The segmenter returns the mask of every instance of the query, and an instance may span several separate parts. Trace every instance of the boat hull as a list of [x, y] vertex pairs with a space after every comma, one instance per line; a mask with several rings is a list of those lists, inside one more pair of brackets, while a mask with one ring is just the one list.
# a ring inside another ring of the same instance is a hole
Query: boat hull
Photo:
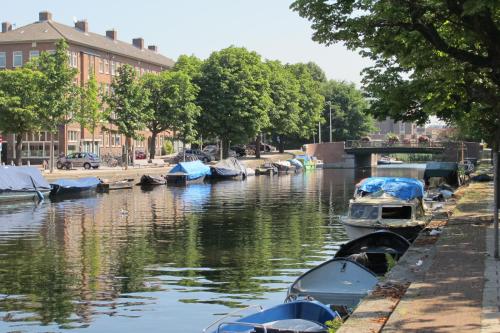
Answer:
[[423, 228], [425, 227], [425, 223], [417, 224], [392, 226], [384, 225], [358, 225], [342, 221], [349, 239], [353, 240], [367, 235], [371, 233], [376, 232], [382, 230], [390, 231], [402, 236], [406, 239], [411, 241], [415, 239]]
[[50, 192], [50, 196], [58, 196], [69, 195], [73, 196], [82, 195], [87, 195], [96, 192], [97, 186], [97, 185], [90, 186], [86, 187], [65, 187], [57, 185], [52, 185], [52, 188]]
[[157, 176], [143, 175], [140, 180], [139, 185], [144, 186], [150, 186], [165, 185], [166, 183], [166, 179], [161, 176]]
[[99, 184], [97, 188], [98, 192], [107, 192], [116, 190], [129, 189], [133, 188], [133, 186], [132, 179], [129, 180], [119, 181], [116, 182], [104, 183]]
[[182, 186], [192, 184], [197, 184], [204, 183], [205, 175], [202, 176], [194, 179], [189, 179], [189, 176], [186, 174], [167, 174], [166, 179], [168, 185], [178, 185]]
[[[31, 191], [27, 192], [23, 191], [3, 191], [5, 192], [0, 192], [0, 203], [9, 202], [24, 201], [35, 200], [39, 200], [39, 196], [37, 192]], [[50, 190], [44, 190], [42, 191], [38, 191], [46, 198], [49, 196]]]

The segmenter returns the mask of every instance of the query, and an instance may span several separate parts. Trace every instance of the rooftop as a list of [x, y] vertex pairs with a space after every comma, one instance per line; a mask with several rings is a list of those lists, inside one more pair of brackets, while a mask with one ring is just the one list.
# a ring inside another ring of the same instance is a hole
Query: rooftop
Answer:
[[65, 25], [51, 20], [51, 14], [49, 19], [38, 21], [16, 29], [0, 33], [0, 44], [8, 44], [12, 43], [54, 41], [58, 40], [62, 38], [71, 43], [123, 56], [169, 68], [175, 64], [173, 60], [147, 48], [140, 48], [134, 45], [98, 34]]

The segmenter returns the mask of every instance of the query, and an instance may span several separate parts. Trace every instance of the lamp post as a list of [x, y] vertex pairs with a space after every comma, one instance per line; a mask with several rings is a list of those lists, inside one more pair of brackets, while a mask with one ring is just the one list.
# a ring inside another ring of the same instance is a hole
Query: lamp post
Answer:
[[321, 144], [321, 123], [319, 120], [318, 125], [318, 143]]
[[329, 106], [329, 141], [331, 144], [332, 140], [332, 120], [331, 105], [331, 101], [328, 101], [327, 103]]

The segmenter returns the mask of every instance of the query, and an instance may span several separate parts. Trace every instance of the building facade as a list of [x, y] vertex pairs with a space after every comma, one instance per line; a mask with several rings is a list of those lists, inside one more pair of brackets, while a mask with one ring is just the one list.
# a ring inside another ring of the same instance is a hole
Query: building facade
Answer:
[[417, 134], [417, 127], [415, 123], [404, 122], [400, 121], [395, 121], [389, 118], [384, 119], [386, 120], [376, 122], [377, 131], [370, 134], [370, 138], [378, 140], [382, 140], [386, 139], [387, 134], [392, 133], [398, 135], [402, 139], [415, 139]]
[[[110, 86], [120, 67], [125, 64], [132, 65], [139, 77], [145, 73], [158, 73], [172, 68], [174, 61], [158, 53], [158, 48], [154, 45], [145, 46], [143, 38], [134, 38], [130, 44], [119, 40], [117, 30], [107, 30], [103, 36], [89, 31], [89, 23], [85, 20], [77, 21], [73, 27], [58, 23], [53, 21], [51, 12], [44, 11], [39, 13], [39, 20], [33, 23], [14, 29], [9, 22], [3, 22], [0, 37], [0, 70], [20, 67], [34, 57], [39, 56], [41, 52], [53, 52], [57, 41], [64, 38], [69, 45], [68, 58], [70, 66], [77, 69], [78, 73], [74, 83], [84, 87], [92, 72], [96, 78], [102, 94], [110, 93]], [[59, 128], [59, 133], [55, 135], [56, 147], [56, 155], [80, 151], [93, 152], [102, 156], [112, 156], [117, 157], [122, 155], [125, 142], [125, 137], [117, 133], [117, 128], [112, 125], [108, 124], [96, 129], [93, 141], [90, 132], [77, 123], [70, 123]], [[25, 136], [22, 149], [23, 158], [37, 164], [49, 158], [50, 139], [51, 133], [42, 132], [29, 134]], [[15, 142], [13, 134], [3, 133], [2, 156], [2, 162], [8, 163], [15, 158]], [[147, 151], [150, 138], [150, 133], [146, 131], [141, 133], [145, 140], [132, 143], [136, 151]], [[158, 138], [156, 148], [159, 155], [167, 133], [161, 133]]]

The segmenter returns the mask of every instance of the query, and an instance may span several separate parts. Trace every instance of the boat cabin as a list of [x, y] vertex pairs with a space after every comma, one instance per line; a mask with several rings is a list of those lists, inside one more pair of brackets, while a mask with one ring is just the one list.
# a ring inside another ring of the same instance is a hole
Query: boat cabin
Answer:
[[424, 211], [420, 201], [416, 199], [409, 201], [400, 200], [393, 197], [380, 198], [365, 197], [355, 200], [351, 200], [348, 216], [348, 218], [358, 220], [376, 220], [388, 225], [393, 221], [409, 220], [420, 219], [424, 217]]

